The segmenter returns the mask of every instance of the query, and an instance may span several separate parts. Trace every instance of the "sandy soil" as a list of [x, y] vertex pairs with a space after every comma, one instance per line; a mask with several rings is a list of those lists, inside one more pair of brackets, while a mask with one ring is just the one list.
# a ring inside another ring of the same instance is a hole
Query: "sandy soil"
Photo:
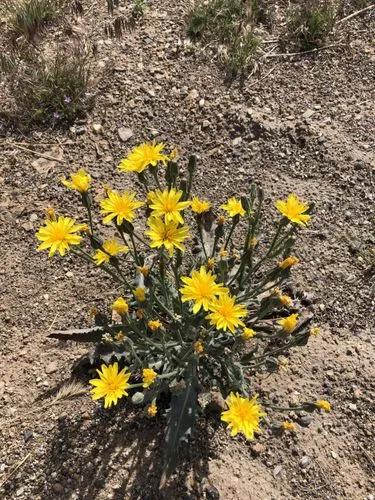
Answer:
[[[313, 498], [373, 500], [375, 492], [374, 469], [374, 295], [374, 262], [368, 259], [374, 244], [374, 84], [375, 80], [374, 19], [369, 13], [342, 25], [333, 40], [343, 45], [304, 57], [263, 59], [259, 72], [243, 82], [226, 83], [222, 71], [207, 51], [193, 49], [186, 40], [184, 20], [188, 6], [184, 2], [156, 0], [150, 2], [143, 18], [119, 40], [106, 40], [102, 34], [107, 17], [104, 2], [94, 2], [88, 15], [74, 22], [73, 32], [86, 35], [99, 49], [93, 73], [100, 75], [95, 106], [85, 122], [82, 134], [57, 129], [24, 133], [2, 129], [0, 169], [0, 277], [2, 296], [0, 307], [0, 409], [0, 483], [10, 476], [0, 493], [5, 498], [135, 499], [188, 498], [257, 499]], [[103, 183], [124, 188], [130, 180], [114, 170], [119, 160], [135, 143], [155, 137], [180, 148], [183, 156], [193, 152], [200, 156], [197, 191], [216, 203], [235, 193], [243, 195], [252, 179], [264, 187], [271, 213], [273, 200], [292, 191], [316, 204], [316, 214], [310, 227], [304, 231], [297, 251], [302, 263], [295, 275], [295, 288], [306, 291], [323, 333], [302, 350], [291, 354], [289, 370], [257, 379], [254, 387], [278, 402], [319, 397], [331, 400], [333, 412], [300, 421], [297, 434], [280, 438], [265, 433], [254, 443], [231, 439], [216, 420], [202, 421], [195, 439], [181, 451], [182, 466], [164, 493], [158, 492], [163, 435], [163, 417], [151, 421], [143, 419], [126, 404], [117, 411], [104, 412], [85, 395], [44, 409], [58, 387], [71, 378], [72, 365], [88, 347], [46, 339], [50, 327], [78, 327], [91, 324], [90, 307], [106, 307], [117, 295], [109, 279], [67, 257], [62, 261], [37, 253], [34, 233], [43, 220], [45, 206], [53, 206], [70, 215], [77, 215], [76, 198], [59, 184], [59, 177], [78, 167], [86, 167], [94, 177], [97, 200], [103, 195]], [[14, 146], [16, 142], [64, 160], [66, 164], [42, 160]], [[131, 128], [133, 135], [127, 142], [120, 141], [119, 127]], [[92, 124], [102, 124], [103, 135], [94, 134]]]

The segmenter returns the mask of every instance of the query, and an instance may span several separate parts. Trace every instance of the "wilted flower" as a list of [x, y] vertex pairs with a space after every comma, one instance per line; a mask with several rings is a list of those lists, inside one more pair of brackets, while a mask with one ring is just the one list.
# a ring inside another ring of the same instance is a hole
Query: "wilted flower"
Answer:
[[310, 335], [314, 336], [318, 336], [321, 332], [321, 329], [320, 328], [315, 326], [310, 329]]
[[288, 333], [292, 333], [295, 329], [297, 325], [298, 321], [298, 314], [294, 313], [296, 314], [292, 314], [287, 317], [281, 319], [277, 322], [282, 328], [284, 332]]
[[133, 293], [135, 297], [138, 302], [144, 302], [146, 299], [146, 289], [143, 287], [137, 287], [133, 292]]
[[147, 413], [149, 417], [155, 417], [157, 413], [158, 409], [156, 404], [154, 402], [150, 404], [147, 409]]
[[143, 388], [147, 388], [155, 381], [157, 377], [157, 373], [152, 369], [148, 368], [144, 368], [142, 372], [142, 376]]
[[251, 328], [245, 327], [243, 330], [242, 334], [241, 336], [244, 341], [248, 340], [254, 337], [256, 334], [255, 330], [254, 330]]
[[203, 342], [198, 340], [194, 344], [194, 351], [198, 354], [202, 354], [204, 351], [204, 346]]
[[295, 432], [296, 430], [296, 425], [292, 422], [285, 420], [286, 421], [282, 422], [281, 427], [284, 431]]
[[299, 263], [299, 259], [297, 257], [293, 256], [286, 257], [283, 261], [279, 262], [278, 267], [282, 269], [286, 269]]

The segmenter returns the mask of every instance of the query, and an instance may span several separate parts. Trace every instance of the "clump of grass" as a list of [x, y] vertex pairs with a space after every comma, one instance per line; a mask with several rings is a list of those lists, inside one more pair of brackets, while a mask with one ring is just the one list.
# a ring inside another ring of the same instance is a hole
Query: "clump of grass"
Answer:
[[259, 0], [252, 0], [249, 2], [243, 2], [243, 0], [210, 0], [206, 1], [200, 1], [190, 13], [188, 20], [188, 32], [191, 37], [208, 42], [223, 44], [226, 48], [228, 66], [231, 72], [234, 76], [239, 73], [246, 70], [259, 45], [259, 41], [253, 33], [253, 26], [259, 19], [260, 14], [264, 14], [264, 10], [261, 10]]
[[310, 50], [321, 46], [324, 42], [328, 35], [332, 30], [336, 20], [336, 8], [332, 2], [328, 0], [321, 1], [317, 0], [304, 1], [299, 5], [292, 8], [287, 14], [287, 27], [288, 33], [287, 37], [288, 41], [293, 43], [298, 46], [301, 50]]
[[13, 33], [17, 36], [23, 36], [29, 41], [33, 40], [36, 34], [47, 24], [55, 20], [59, 15], [62, 9], [66, 4], [68, 0], [12, 0], [3, 4], [3, 10], [6, 16], [7, 23]]
[[55, 55], [44, 55], [34, 50], [28, 45], [22, 49], [22, 53], [18, 52], [0, 58], [0, 65], [14, 104], [16, 117], [22, 118], [22, 123], [50, 124], [55, 125], [68, 124], [83, 115], [90, 102], [87, 96], [90, 75], [88, 57], [83, 51], [76, 48], [66, 51], [57, 50]]

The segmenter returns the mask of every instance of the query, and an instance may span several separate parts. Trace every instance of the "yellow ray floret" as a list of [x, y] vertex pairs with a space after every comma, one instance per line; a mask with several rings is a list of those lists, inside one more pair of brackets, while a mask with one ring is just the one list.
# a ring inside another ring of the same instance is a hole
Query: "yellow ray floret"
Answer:
[[281, 214], [292, 222], [297, 224], [304, 225], [308, 223], [310, 219], [310, 215], [304, 213], [309, 209], [309, 205], [302, 202], [299, 199], [294, 193], [293, 193], [288, 196], [287, 200], [277, 200], [275, 204], [276, 207]]
[[148, 368], [144, 368], [142, 372], [142, 376], [143, 388], [147, 388], [152, 384], [153, 384], [157, 377], [157, 373], [152, 369]]
[[75, 190], [81, 193], [84, 193], [88, 191], [90, 187], [91, 177], [90, 175], [86, 173], [84, 169], [80, 169], [76, 172], [70, 174], [71, 181], [65, 179], [65, 177], [61, 178], [61, 182], [70, 189]]
[[151, 216], [160, 217], [164, 217], [165, 222], [175, 222], [183, 224], [183, 219], [180, 212], [190, 205], [190, 201], [179, 201], [183, 195], [183, 191], [178, 191], [172, 188], [171, 190], [163, 190], [165, 191], [156, 190], [148, 193], [148, 199], [150, 202], [150, 207], [152, 210]]
[[293, 256], [288, 256], [282, 261], [278, 263], [278, 267], [283, 270], [293, 266], [299, 263], [299, 259], [297, 257]]
[[36, 234], [37, 239], [42, 242], [37, 249], [39, 251], [49, 249], [49, 257], [53, 256], [57, 250], [62, 257], [69, 249], [73, 245], [78, 245], [81, 241], [83, 237], [75, 233], [88, 229], [87, 228], [86, 224], [76, 224], [75, 219], [69, 217], [59, 216], [57, 220], [45, 220], [45, 226], [41, 227]]
[[227, 212], [230, 217], [235, 217], [236, 215], [243, 216], [244, 216], [246, 212], [245, 211], [242, 205], [242, 204], [241, 200], [234, 198], [236, 197], [231, 197], [233, 198], [228, 199], [227, 203], [220, 206], [220, 208], [221, 208]]
[[223, 294], [212, 300], [209, 305], [209, 310], [213, 311], [205, 317], [209, 320], [211, 325], [215, 326], [217, 329], [226, 331], [228, 329], [233, 333], [238, 326], [245, 326], [242, 320], [247, 314], [246, 307], [242, 304], [235, 304], [235, 297], [233, 297], [228, 294]]
[[145, 231], [145, 234], [151, 239], [150, 248], [161, 248], [163, 245], [172, 257], [175, 247], [182, 251], [186, 251], [183, 244], [184, 240], [189, 236], [189, 230], [187, 226], [180, 226], [175, 222], [171, 222], [165, 223], [161, 218], [149, 217], [148, 222], [149, 230]]
[[194, 314], [198, 313], [202, 307], [207, 312], [209, 308], [209, 302], [213, 300], [215, 297], [227, 292], [227, 289], [221, 284], [215, 282], [216, 277], [211, 271], [207, 271], [205, 267], [201, 266], [199, 271], [193, 270], [190, 277], [186, 276], [181, 277], [181, 281], [185, 284], [180, 290], [183, 302], [190, 301], [194, 301], [193, 312]]
[[129, 309], [129, 306], [127, 302], [123, 297], [119, 297], [113, 302], [112, 306], [112, 310], [116, 312], [121, 315], [128, 313]]
[[127, 371], [127, 368], [123, 368], [119, 373], [118, 369], [118, 363], [116, 362], [111, 365], [107, 366], [104, 363], [101, 367], [101, 370], [97, 369], [97, 371], [99, 378], [90, 380], [89, 383], [95, 387], [91, 391], [92, 399], [96, 400], [104, 398], [104, 408], [108, 408], [117, 404], [118, 400], [119, 399], [129, 394], [125, 391], [131, 386], [128, 382], [131, 375], [131, 373]]
[[155, 417], [157, 413], [158, 409], [156, 404], [154, 402], [150, 404], [147, 409], [147, 413], [149, 417]]
[[103, 246], [102, 244], [104, 250], [98, 249], [95, 252], [94, 257], [93, 257], [97, 265], [100, 265], [104, 263], [108, 263], [111, 257], [114, 257], [123, 253], [127, 253], [129, 250], [128, 246], [121, 244], [115, 239], [104, 241]]
[[135, 210], [144, 205], [144, 203], [136, 200], [134, 193], [126, 192], [120, 193], [114, 190], [107, 193], [108, 197], [100, 202], [101, 209], [101, 213], [105, 215], [103, 222], [109, 224], [114, 218], [117, 225], [121, 225], [124, 220], [130, 222], [132, 222], [135, 217]]
[[118, 167], [119, 171], [141, 173], [149, 166], [156, 166], [158, 162], [166, 163], [169, 159], [167, 155], [162, 152], [165, 147], [164, 143], [143, 143], [133, 149], [127, 157], [121, 161]]
[[210, 210], [212, 204], [208, 201], [199, 199], [198, 197], [193, 197], [192, 201], [191, 202], [191, 210], [196, 213], [199, 214], [204, 213]]
[[278, 320], [278, 324], [282, 327], [283, 331], [287, 333], [292, 333], [295, 329], [297, 325], [298, 321], [298, 314], [292, 314], [287, 317]]
[[227, 423], [228, 427], [231, 431], [231, 436], [235, 436], [239, 433], [241, 433], [249, 440], [254, 439], [254, 433], [259, 431], [259, 427], [260, 419], [267, 415], [262, 411], [262, 407], [257, 402], [257, 396], [255, 396], [250, 400], [232, 392], [229, 395], [226, 400], [229, 409], [221, 414], [221, 420]]
[[242, 334], [241, 336], [243, 340], [248, 340], [252, 338], [256, 335], [256, 331], [251, 328], [245, 327], [243, 330]]
[[331, 409], [331, 404], [326, 400], [318, 400], [315, 402], [315, 406], [320, 409], [321, 409], [326, 412], [330, 412], [332, 408]]

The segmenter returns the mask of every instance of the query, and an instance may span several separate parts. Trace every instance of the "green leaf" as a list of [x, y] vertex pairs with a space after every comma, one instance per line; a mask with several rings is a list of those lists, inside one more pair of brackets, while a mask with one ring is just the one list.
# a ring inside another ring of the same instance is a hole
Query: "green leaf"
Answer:
[[195, 366], [192, 366], [189, 371], [185, 386], [183, 389], [173, 394], [171, 398], [170, 408], [168, 418], [168, 425], [166, 437], [166, 443], [164, 467], [160, 485], [163, 487], [170, 476], [173, 472], [177, 464], [177, 454], [179, 445], [182, 439], [191, 433], [194, 427], [196, 419], [198, 406], [197, 396], [198, 392], [198, 386], [195, 373]]

